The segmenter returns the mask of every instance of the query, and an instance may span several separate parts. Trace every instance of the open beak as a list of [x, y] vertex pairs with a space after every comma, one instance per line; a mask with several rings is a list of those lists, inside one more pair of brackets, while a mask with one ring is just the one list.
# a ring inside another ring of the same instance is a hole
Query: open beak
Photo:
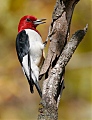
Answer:
[[37, 25], [47, 23], [43, 21], [47, 20], [45, 19], [39, 19], [33, 22], [35, 23], [33, 24]]

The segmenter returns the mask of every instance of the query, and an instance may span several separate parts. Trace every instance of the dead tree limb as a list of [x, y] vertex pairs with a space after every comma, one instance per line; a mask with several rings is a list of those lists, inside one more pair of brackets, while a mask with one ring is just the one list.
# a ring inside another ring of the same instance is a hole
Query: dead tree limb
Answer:
[[45, 75], [45, 79], [46, 78], [43, 83], [43, 87], [42, 96], [41, 105], [39, 109], [40, 114], [38, 116], [38, 120], [57, 120], [58, 118], [58, 106], [62, 91], [63, 91], [64, 85], [64, 71], [65, 67], [69, 61], [74, 52], [81, 41], [85, 35], [87, 31], [88, 26], [85, 27], [84, 30], [79, 30], [72, 35], [71, 39], [67, 42], [68, 37], [70, 29], [70, 25], [73, 12], [76, 4], [79, 0], [57, 0], [54, 10], [52, 18], [52, 22], [50, 26], [49, 33], [47, 39], [49, 38], [50, 40], [50, 44], [47, 57], [46, 58], [44, 62], [43, 66], [41, 70], [40, 75], [41, 76]]

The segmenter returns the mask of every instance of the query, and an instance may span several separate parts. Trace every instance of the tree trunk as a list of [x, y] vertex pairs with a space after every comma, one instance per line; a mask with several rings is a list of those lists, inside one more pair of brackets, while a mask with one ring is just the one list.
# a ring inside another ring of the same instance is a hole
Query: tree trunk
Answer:
[[64, 88], [64, 79], [65, 67], [69, 61], [74, 52], [81, 41], [85, 35], [86, 32], [88, 27], [86, 24], [86, 28], [85, 26], [84, 30], [79, 30], [73, 34], [71, 39], [68, 42], [69, 37], [70, 27], [72, 16], [74, 9], [75, 5], [77, 4], [79, 0], [57, 0], [56, 3], [53, 13], [52, 17], [52, 21], [50, 26], [49, 28], [49, 32], [46, 41], [50, 40], [50, 43], [48, 53], [43, 65], [40, 72], [40, 78], [44, 75], [45, 75], [45, 79], [43, 83], [42, 98], [40, 105], [41, 104], [39, 111], [38, 120], [57, 120], [58, 118], [58, 107], [61, 95]]

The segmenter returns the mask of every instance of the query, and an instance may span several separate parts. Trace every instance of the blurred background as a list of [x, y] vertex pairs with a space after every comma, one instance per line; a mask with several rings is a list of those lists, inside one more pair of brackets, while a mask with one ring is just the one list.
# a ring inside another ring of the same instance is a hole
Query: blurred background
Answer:
[[[37, 18], [47, 18], [47, 20], [46, 24], [38, 26], [38, 29], [40, 32], [44, 41], [45, 41], [46, 37], [48, 33], [48, 29], [51, 22], [52, 14], [53, 10], [56, 0], [4, 0], [6, 1], [0, 0], [0, 120], [36, 120], [37, 118], [40, 99], [38, 95], [36, 89], [34, 94], [30, 94], [28, 82], [27, 81], [23, 74], [21, 67], [17, 58], [15, 47], [15, 43], [16, 39], [18, 22], [22, 16], [29, 14], [37, 16]], [[71, 33], [70, 37], [76, 30], [83, 29], [88, 22], [89, 26], [88, 31], [85, 37], [78, 47], [72, 58], [66, 68], [65, 80], [65, 84], [66, 88], [64, 89], [59, 108], [59, 120], [92, 120], [92, 88], [91, 90], [92, 84], [92, 31], [92, 0], [81, 0], [76, 6], [73, 16], [72, 20], [71, 29]], [[47, 47], [45, 50], [46, 50], [47, 53]]]

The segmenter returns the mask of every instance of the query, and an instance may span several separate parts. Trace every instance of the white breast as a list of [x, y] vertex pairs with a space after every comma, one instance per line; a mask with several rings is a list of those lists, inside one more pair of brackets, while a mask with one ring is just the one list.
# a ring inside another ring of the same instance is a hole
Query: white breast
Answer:
[[34, 62], [34, 63], [38, 65], [40, 61], [40, 59], [42, 55], [42, 51], [44, 47], [41, 36], [35, 31], [30, 29], [26, 29], [25, 32], [26, 30], [26, 34], [28, 34], [30, 46], [30, 50], [31, 58]]

